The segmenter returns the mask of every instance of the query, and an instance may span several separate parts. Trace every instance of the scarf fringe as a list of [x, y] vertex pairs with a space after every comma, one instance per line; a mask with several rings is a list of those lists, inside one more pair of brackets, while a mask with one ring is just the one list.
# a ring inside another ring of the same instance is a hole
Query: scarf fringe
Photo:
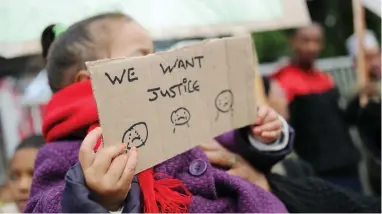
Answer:
[[[188, 207], [192, 201], [192, 194], [188, 191], [186, 187], [180, 180], [174, 179], [164, 174], [154, 174], [152, 167], [138, 174], [138, 178], [143, 195], [144, 201], [144, 213], [188, 213]], [[155, 181], [155, 177], [160, 178]]]
[[[186, 187], [180, 180], [171, 178], [171, 177], [165, 174], [158, 173], [154, 175], [153, 167], [138, 174], [138, 179], [143, 196], [144, 202], [144, 213], [188, 213], [188, 207], [192, 201], [192, 194], [188, 191]], [[98, 140], [94, 150], [97, 150], [101, 145], [102, 141], [102, 137], [98, 139]], [[89, 127], [89, 132], [95, 128], [99, 127], [99, 124], [95, 124]]]

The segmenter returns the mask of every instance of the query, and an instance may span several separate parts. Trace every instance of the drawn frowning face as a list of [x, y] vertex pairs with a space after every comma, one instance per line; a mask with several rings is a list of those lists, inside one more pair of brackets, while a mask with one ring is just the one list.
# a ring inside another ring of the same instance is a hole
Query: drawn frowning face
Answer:
[[179, 108], [175, 110], [171, 113], [171, 122], [176, 126], [183, 125], [188, 123], [191, 117], [190, 113], [186, 108], [182, 107]]
[[147, 124], [144, 122], [140, 122], [133, 125], [128, 129], [127, 129], [123, 135], [122, 139], [122, 143], [126, 143], [127, 148], [129, 149], [135, 146], [137, 148], [144, 146], [147, 140], [148, 136], [148, 131]]
[[217, 95], [217, 96], [215, 100], [215, 105], [218, 111], [225, 113], [231, 110], [233, 106], [233, 94], [231, 90], [225, 90], [221, 92]]

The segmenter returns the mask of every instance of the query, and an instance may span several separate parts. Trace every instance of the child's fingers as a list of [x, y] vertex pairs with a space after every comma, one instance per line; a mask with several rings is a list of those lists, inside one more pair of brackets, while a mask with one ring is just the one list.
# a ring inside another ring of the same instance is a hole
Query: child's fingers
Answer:
[[254, 124], [258, 124], [262, 123], [267, 116], [267, 115], [269, 112], [269, 108], [268, 108], [265, 106], [259, 106], [258, 109], [256, 119], [256, 123]]
[[95, 159], [92, 165], [93, 168], [94, 166], [95, 172], [96, 174], [101, 175], [99, 176], [104, 175], [107, 171], [113, 159], [115, 158], [126, 151], [126, 145], [124, 144], [120, 144], [116, 145], [104, 148], [98, 151], [97, 152]]
[[121, 177], [124, 171], [126, 164], [127, 164], [128, 156], [127, 154], [122, 154], [113, 159], [113, 160], [106, 174], [105, 173], [105, 178], [108, 182], [117, 183]]
[[90, 167], [92, 163], [94, 160], [95, 155], [94, 150], [93, 150], [97, 142], [97, 141], [102, 134], [102, 129], [98, 127], [99, 128], [97, 128], [93, 130], [86, 136], [81, 145], [79, 153], [79, 158], [80, 164], [83, 169]]
[[281, 133], [281, 130], [277, 131], [266, 131], [261, 134], [262, 137], [264, 138], [271, 139], [275, 139], [279, 137]]
[[206, 155], [208, 159], [211, 164], [216, 165], [222, 167], [232, 168], [236, 163], [236, 156], [224, 150], [221, 150], [217, 151], [205, 151], [205, 155]]
[[263, 132], [266, 131], [276, 131], [281, 129], [282, 127], [282, 122], [279, 120], [274, 120], [274, 121], [267, 123], [264, 124], [259, 126], [254, 127], [254, 132], [257, 133]]
[[264, 119], [264, 120], [263, 124], [264, 123], [270, 122], [275, 120], [279, 120], [279, 116], [277, 112], [271, 109], [269, 109], [269, 111], [267, 115]]
[[242, 177], [240, 174], [239, 168], [235, 168], [231, 169], [225, 172], [228, 174], [234, 176]]
[[127, 188], [130, 187], [132, 181], [135, 174], [136, 167], [138, 162], [138, 152], [136, 148], [134, 147], [130, 149], [130, 150], [128, 153], [128, 158], [124, 169], [122, 175], [117, 183], [118, 186]]
[[219, 150], [223, 147], [215, 140], [212, 140], [212, 142], [204, 143], [199, 146], [202, 150], [207, 151]]

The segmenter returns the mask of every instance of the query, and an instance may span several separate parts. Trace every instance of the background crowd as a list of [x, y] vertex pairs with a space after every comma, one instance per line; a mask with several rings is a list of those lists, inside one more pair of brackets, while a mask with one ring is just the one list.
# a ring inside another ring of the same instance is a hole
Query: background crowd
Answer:
[[[259, 68], [266, 97], [266, 103], [287, 121], [293, 134], [288, 145], [279, 151], [277, 158], [267, 150], [256, 149], [256, 161], [268, 164], [253, 163], [245, 154], [238, 153], [245, 166], [256, 172], [250, 175], [236, 174], [273, 194], [283, 203], [289, 212], [381, 212], [380, 202], [381, 184], [381, 82], [381, 47], [380, 42], [381, 22], [380, 17], [366, 10], [365, 22], [367, 27], [362, 43], [365, 56], [365, 69], [368, 81], [362, 85], [357, 85], [357, 55], [361, 51], [354, 33], [351, 4], [344, 1], [307, 1], [312, 24], [295, 29], [258, 33], [254, 33], [253, 37], [260, 63]], [[0, 60], [0, 91], [8, 96], [12, 111], [1, 115], [1, 117], [17, 117], [18, 128], [19, 145], [6, 145], [7, 128], [3, 126], [0, 132], [1, 141], [0, 212], [53, 212], [58, 211], [93, 212], [100, 211], [95, 204], [84, 206], [90, 209], [71, 207], [48, 206], [44, 203], [60, 203], [65, 206], [65, 194], [77, 194], [81, 193], [53, 189], [55, 183], [65, 184], [53, 176], [61, 176], [58, 172], [48, 172], [35, 164], [38, 151], [49, 141], [64, 140], [84, 140], [90, 124], [86, 124], [80, 134], [78, 130], [69, 136], [49, 136], [57, 121], [48, 121], [45, 116], [52, 118], [53, 94], [62, 95], [66, 88], [77, 82], [87, 81], [88, 75], [81, 61], [99, 59], [97, 43], [114, 39], [116, 20], [128, 18], [127, 32], [120, 28], [120, 34], [126, 33], [125, 41], [114, 52], [126, 51], [131, 56], [147, 55], [155, 50], [169, 50], [201, 42], [204, 38], [196, 38], [172, 41], [152, 41], [146, 32], [125, 14], [110, 13], [84, 20], [73, 26], [65, 26], [59, 23], [52, 23], [41, 32], [42, 54]], [[74, 147], [70, 144], [63, 151], [73, 151], [73, 155], [57, 149], [52, 154], [71, 156], [69, 168], [62, 168], [62, 179], [76, 161], [80, 144]], [[277, 204], [259, 211], [282, 211]], [[191, 211], [239, 211], [235, 210], [198, 210], [191, 202]], [[145, 202], [137, 203], [145, 207], [144, 211], [152, 211], [146, 207], [146, 190], [142, 189]], [[114, 207], [99, 203], [108, 211], [115, 211]], [[136, 201], [125, 204], [120, 211], [124, 211]], [[45, 198], [44, 194], [57, 194], [57, 198]], [[210, 163], [216, 161], [206, 153]], [[195, 192], [192, 184], [184, 183]], [[82, 191], [96, 191], [88, 187]], [[36, 164], [42, 164], [41, 155]], [[139, 182], [143, 182], [143, 176], [138, 176]], [[249, 199], [237, 193], [244, 201]], [[70, 114], [76, 115], [77, 107]], [[236, 150], [226, 146], [232, 153]], [[50, 107], [45, 107], [50, 99]], [[54, 201], [62, 198], [63, 202]], [[50, 180], [50, 184], [42, 184]], [[254, 210], [248, 206], [248, 211]], [[143, 210], [130, 209], [139, 212]], [[55, 168], [57, 163], [50, 166]]]

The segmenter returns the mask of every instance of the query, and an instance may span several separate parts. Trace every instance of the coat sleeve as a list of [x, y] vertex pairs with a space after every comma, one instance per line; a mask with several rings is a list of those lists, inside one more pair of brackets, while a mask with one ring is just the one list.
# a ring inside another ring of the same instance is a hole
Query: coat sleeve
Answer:
[[[47, 145], [41, 148], [36, 157], [34, 173], [31, 189], [30, 199], [24, 212], [29, 213], [57, 213], [62, 212], [60, 204], [61, 196], [65, 184], [64, 177], [67, 171], [70, 167], [70, 164], [62, 154], [55, 150], [52, 145]], [[59, 165], [59, 167], [55, 166]]]
[[362, 195], [327, 182], [318, 178], [314, 177], [292, 178], [294, 179], [273, 174], [269, 174], [267, 178], [271, 187], [273, 194], [277, 196], [285, 205], [290, 213], [296, 213], [381, 213], [381, 205], [380, 203], [381, 199], [375, 197]]
[[[79, 164], [77, 162], [68, 172], [65, 178], [66, 184], [62, 196], [61, 204], [62, 208], [62, 212], [67, 213], [109, 213], [109, 211], [104, 208], [99, 204], [95, 201], [90, 190], [86, 187], [84, 178], [82, 170]], [[125, 213], [141, 213], [141, 208], [140, 201], [141, 195], [139, 185], [136, 177], [134, 177], [130, 190], [125, 202], [122, 212]]]
[[288, 125], [287, 129], [288, 131], [284, 133], [279, 141], [283, 141], [284, 138], [287, 137], [287, 145], [284, 147], [282, 147], [278, 150], [261, 150], [250, 142], [248, 133], [250, 133], [250, 128], [246, 127], [225, 133], [215, 138], [220, 143], [226, 148], [235, 153], [239, 155], [249, 162], [253, 167], [265, 173], [269, 172], [273, 166], [291, 152], [293, 147], [294, 133], [293, 129]]

